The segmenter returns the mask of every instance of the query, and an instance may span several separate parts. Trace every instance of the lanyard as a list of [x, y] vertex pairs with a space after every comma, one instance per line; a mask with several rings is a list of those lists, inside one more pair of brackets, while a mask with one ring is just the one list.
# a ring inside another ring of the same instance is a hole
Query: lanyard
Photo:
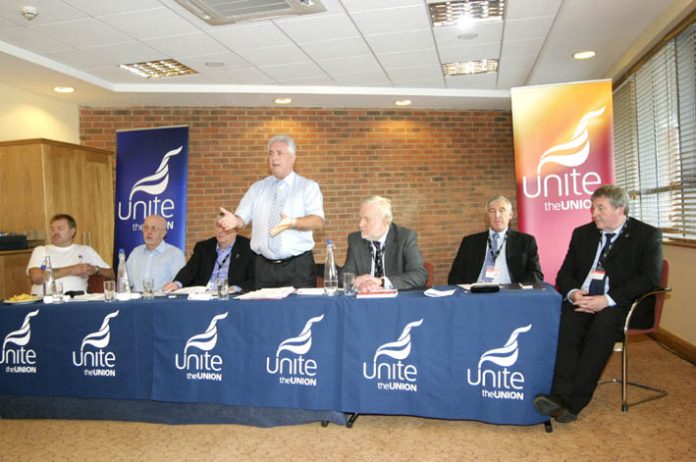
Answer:
[[488, 244], [489, 252], [491, 256], [494, 263], [499, 255], [507, 239], [507, 233], [505, 233], [505, 236], [495, 252], [493, 251], [491, 238], [489, 233], [487, 240]]

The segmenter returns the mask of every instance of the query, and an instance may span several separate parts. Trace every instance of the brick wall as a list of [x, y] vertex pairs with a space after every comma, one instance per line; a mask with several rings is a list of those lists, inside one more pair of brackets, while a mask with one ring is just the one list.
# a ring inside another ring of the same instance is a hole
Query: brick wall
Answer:
[[243, 194], [253, 182], [267, 175], [266, 142], [272, 135], [284, 133], [294, 137], [298, 146], [296, 172], [318, 182], [324, 195], [326, 227], [316, 235], [315, 259], [323, 262], [325, 240], [333, 237], [337, 251], [337, 263], [342, 264], [345, 258], [347, 233], [357, 230], [359, 204], [366, 197], [379, 193], [393, 200], [394, 222], [416, 230], [424, 259], [434, 264], [436, 284], [445, 284], [450, 266], [463, 235], [484, 229], [483, 203], [491, 195], [501, 193], [514, 200], [515, 190], [511, 113], [503, 111], [336, 110], [332, 109], [151, 107], [94, 109], [85, 107], [80, 110], [81, 144], [115, 151], [115, 130], [186, 124], [190, 127], [187, 235], [187, 256], [195, 242], [213, 235], [213, 219], [219, 205], [235, 210]]

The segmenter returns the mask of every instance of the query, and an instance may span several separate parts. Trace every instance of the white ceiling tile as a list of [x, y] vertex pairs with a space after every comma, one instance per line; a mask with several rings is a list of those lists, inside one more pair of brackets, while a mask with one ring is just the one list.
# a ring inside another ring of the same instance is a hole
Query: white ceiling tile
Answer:
[[[219, 54], [180, 58], [179, 61], [183, 64], [196, 69], [200, 71], [202, 69], [207, 68], [206, 74], [211, 75], [225, 72], [230, 69], [238, 69], [251, 67], [251, 64], [247, 61], [233, 53], [223, 53]], [[220, 62], [225, 65], [219, 67], [209, 66], [205, 64], [209, 62]]]
[[388, 70], [398, 68], [425, 66], [438, 67], [440, 64], [436, 54], [427, 49], [425, 50], [416, 50], [394, 53], [378, 54], [377, 58], [384, 68]]
[[370, 73], [346, 75], [335, 76], [334, 78], [339, 85], [352, 86], [384, 87], [391, 87], [393, 86], [389, 79], [381, 72], [372, 72]]
[[505, 22], [504, 39], [505, 41], [512, 40], [516, 40], [541, 37], [544, 38], [548, 35], [549, 30], [553, 23], [555, 17], [549, 16], [547, 17], [540, 17], [516, 20], [510, 20]]
[[507, 56], [509, 57], [502, 58], [499, 62], [499, 71], [502, 73], [509, 71], [509, 70], [514, 71], [521, 70], [526, 72], [530, 72], [533, 65], [534, 65], [537, 56]]
[[90, 55], [114, 65], [127, 64], [156, 60], [168, 59], [170, 56], [138, 42], [127, 42], [113, 45], [108, 45], [85, 48], [83, 50]]
[[545, 38], [532, 38], [534, 39], [516, 40], [506, 40], [503, 45], [501, 56], [501, 60], [507, 57], [522, 56], [536, 56], [544, 43]]
[[81, 20], [49, 24], [36, 27], [34, 30], [50, 38], [67, 43], [72, 44], [77, 48], [81, 48], [99, 45], [104, 45], [130, 41], [130, 37], [95, 19], [85, 19]]
[[324, 74], [320, 76], [305, 77], [294, 79], [284, 79], [283, 82], [288, 85], [307, 86], [329, 86], [337, 84], [334, 80]]
[[35, 53], [48, 53], [52, 52], [69, 50], [72, 48], [65, 44], [48, 38], [29, 29], [14, 27], [8, 29], [4, 28], [0, 28], [0, 39], [18, 47], [22, 48]]
[[400, 87], [409, 88], [423, 88], [442, 89], [446, 88], [444, 79], [441, 78], [437, 79], [431, 79], [415, 80], [411, 81], [407, 80], [401, 81], [395, 81], [394, 84]]
[[435, 45], [433, 39], [431, 29], [422, 29], [412, 31], [384, 34], [369, 35], [365, 37], [370, 46], [375, 53], [381, 53], [398, 52], [410, 49], [421, 49], [430, 48], [435, 50]]
[[378, 63], [372, 55], [365, 55], [367, 56], [352, 57], [317, 61], [320, 67], [330, 75], [335, 78], [338, 75], [360, 74], [377, 73], [383, 73]]
[[259, 66], [267, 66], [307, 62], [311, 60], [307, 56], [301, 49], [294, 45], [287, 45], [283, 46], [273, 47], [259, 49], [241, 50], [237, 51], [238, 54], [254, 65]]
[[227, 84], [245, 85], [249, 84], [258, 85], [272, 84], [276, 82], [264, 73], [255, 68], [244, 68], [242, 69], [231, 69], [225, 72], [223, 82]]
[[[31, 28], [46, 24], [74, 20], [88, 17], [87, 15], [61, 2], [54, 0], [36, 0], [18, 1], [2, 0], [0, 3], [0, 17], [4, 18], [23, 27], [27, 27]], [[38, 11], [38, 15], [33, 19], [29, 21], [22, 16], [20, 12], [20, 8], [25, 5], [30, 5], [36, 7]]]
[[347, 10], [351, 13], [366, 11], [371, 11], [381, 9], [387, 9], [415, 5], [420, 5], [424, 2], [420, 0], [345, 0], [341, 0], [341, 2]]
[[[469, 30], [463, 31], [456, 26], [442, 27], [438, 27], [433, 29], [434, 36], [438, 47], [459, 46], [459, 45], [468, 46], [484, 43], [488, 43], [501, 40], [503, 31], [503, 21], [495, 22], [480, 23]], [[473, 38], [461, 39], [459, 36], [467, 33], [474, 33], [478, 35]]]
[[421, 81], [439, 82], [444, 85], [444, 80], [441, 68], [440, 66], [429, 66], [425, 67], [417, 67], [397, 69], [392, 69], [387, 71], [388, 75], [394, 84], [399, 85], [403, 85], [408, 82]]
[[113, 83], [122, 83], [141, 84], [147, 81], [145, 78], [136, 75], [128, 71], [117, 66], [109, 66], [105, 67], [92, 68], [88, 69], [89, 74], [99, 78], [104, 79]]
[[200, 33], [199, 29], [170, 10], [165, 8], [154, 9], [129, 13], [107, 16], [100, 18], [103, 22], [139, 40], [144, 40], [168, 36], [172, 36], [185, 34]]
[[472, 60], [491, 59], [498, 58], [500, 53], [500, 43], [490, 43], [477, 46], [464, 46], [441, 48], [439, 49], [440, 57], [442, 63], [459, 62], [463, 62]]
[[545, 16], [555, 16], [563, 0], [515, 0], [506, 2], [506, 11], [505, 16], [507, 20], [511, 20], [525, 18]]
[[[98, 17], [149, 9], [160, 7], [161, 3], [156, 0], [102, 0], [61, 0], [64, 2], [92, 16]], [[31, 1], [32, 5], [35, 2]]]
[[296, 79], [314, 77], [326, 77], [326, 73], [315, 64], [312, 62], [306, 62], [304, 63], [300, 63], [280, 65], [262, 67], [261, 70], [272, 78], [281, 83], [282, 83], [287, 79]]
[[210, 55], [224, 53], [229, 51], [214, 39], [203, 33], [196, 33], [194, 34], [181, 35], [170, 37], [166, 37], [144, 41], [144, 43], [166, 54], [173, 58], [180, 58], [192, 56]]
[[316, 60], [336, 58], [337, 57], [346, 57], [366, 55], [372, 53], [362, 37], [352, 37], [334, 40], [311, 42], [302, 43], [301, 47], [311, 58]]
[[430, 23], [426, 11], [425, 4], [415, 6], [374, 11], [355, 13], [351, 15], [356, 24], [363, 35], [399, 32], [422, 29], [429, 29]]
[[62, 51], [49, 53], [44, 54], [48, 57], [54, 60], [65, 64], [74, 68], [82, 70], [86, 69], [106, 66], [108, 62], [80, 51], [76, 50], [70, 50], [66, 51]]
[[284, 31], [290, 38], [296, 42], [300, 43], [359, 36], [359, 33], [350, 18], [345, 14], [326, 16], [321, 14], [320, 17], [306, 16], [298, 16], [288, 19], [278, 20], [274, 21], [280, 29]]
[[286, 35], [275, 25], [271, 22], [261, 22], [249, 24], [239, 24], [223, 28], [209, 31], [212, 36], [233, 51], [272, 47], [283, 45], [287, 45], [292, 43]]
[[497, 73], [487, 73], [485, 74], [455, 76], [446, 77], [446, 82], [447, 88], [456, 89], [486, 89], [491, 90], [496, 88]]

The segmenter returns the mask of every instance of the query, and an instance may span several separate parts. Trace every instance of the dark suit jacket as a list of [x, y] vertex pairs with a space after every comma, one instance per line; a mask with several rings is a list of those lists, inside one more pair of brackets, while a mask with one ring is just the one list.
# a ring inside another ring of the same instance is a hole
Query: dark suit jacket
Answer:
[[[175, 277], [175, 281], [179, 281], [184, 287], [191, 286], [203, 286], [207, 285], [214, 270], [217, 258], [217, 241], [215, 237], [195, 243], [191, 258]], [[228, 280], [230, 285], [237, 285], [245, 291], [252, 290], [254, 285], [254, 257], [250, 251], [250, 239], [237, 235], [230, 258]]]
[[[539, 261], [537, 244], [535, 238], [531, 235], [508, 229], [507, 234], [505, 255], [511, 282], [533, 283], [544, 281]], [[488, 234], [488, 230], [481, 233], [465, 236], [462, 241], [452, 265], [448, 278], [448, 282], [450, 285], [476, 283], [485, 260]]]
[[[411, 230], [391, 223], [384, 247], [385, 269], [384, 267], [385, 276], [389, 278], [394, 288], [401, 289], [424, 287], [428, 277], [421, 254], [416, 241], [416, 233]], [[357, 276], [371, 273], [372, 257], [372, 247], [370, 242], [362, 238], [360, 232], [356, 232], [349, 235], [348, 240], [348, 250], [345, 264], [341, 272], [354, 272]]]
[[[661, 232], [657, 229], [638, 220], [629, 217], [621, 233], [607, 256], [604, 267], [609, 278], [609, 295], [626, 314], [633, 301], [643, 294], [659, 287], [659, 283], [663, 260]], [[574, 229], [567, 254], [557, 276], [556, 284], [562, 295], [566, 296], [570, 290], [580, 288], [591, 268], [601, 237], [601, 233], [593, 222]], [[644, 327], [652, 323], [654, 299], [649, 299], [634, 315], [632, 325]]]

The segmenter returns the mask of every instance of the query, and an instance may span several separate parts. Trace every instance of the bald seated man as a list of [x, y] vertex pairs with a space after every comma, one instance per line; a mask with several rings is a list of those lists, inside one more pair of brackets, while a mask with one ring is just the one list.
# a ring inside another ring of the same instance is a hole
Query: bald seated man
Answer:
[[128, 258], [126, 265], [133, 290], [143, 292], [143, 279], [153, 278], [155, 290], [160, 291], [178, 272], [186, 263], [184, 253], [178, 248], [163, 241], [167, 233], [167, 221], [159, 215], [151, 215], [145, 218], [142, 229], [144, 243], [133, 249]]

